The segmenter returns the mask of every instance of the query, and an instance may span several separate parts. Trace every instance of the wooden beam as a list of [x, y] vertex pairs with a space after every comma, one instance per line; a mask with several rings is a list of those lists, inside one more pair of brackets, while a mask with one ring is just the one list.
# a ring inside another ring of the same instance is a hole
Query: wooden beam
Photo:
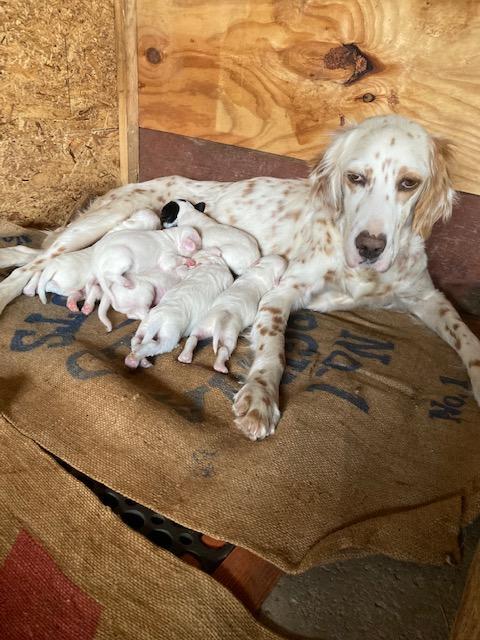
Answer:
[[479, 546], [473, 559], [461, 602], [454, 625], [451, 636], [451, 640], [480, 640], [480, 546]]
[[120, 168], [121, 182], [125, 184], [138, 181], [138, 78], [137, 55], [137, 5], [136, 0], [115, 0], [115, 18], [117, 61], [118, 104], [119, 122]]

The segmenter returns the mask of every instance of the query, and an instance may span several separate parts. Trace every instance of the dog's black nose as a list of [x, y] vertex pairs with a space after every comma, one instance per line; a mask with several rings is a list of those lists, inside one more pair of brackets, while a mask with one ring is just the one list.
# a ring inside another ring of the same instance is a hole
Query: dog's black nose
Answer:
[[355, 238], [355, 245], [361, 257], [364, 258], [370, 262], [374, 262], [384, 250], [386, 245], [386, 236], [382, 234], [377, 235], [379, 236], [371, 235], [368, 231], [364, 230]]

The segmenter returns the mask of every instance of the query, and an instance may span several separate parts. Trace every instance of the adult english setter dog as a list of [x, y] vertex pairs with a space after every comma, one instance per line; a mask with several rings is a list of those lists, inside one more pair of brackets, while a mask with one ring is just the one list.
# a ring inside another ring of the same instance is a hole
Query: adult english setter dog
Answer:
[[279, 384], [284, 368], [284, 332], [290, 311], [305, 307], [322, 313], [362, 306], [388, 308], [412, 313], [443, 338], [459, 355], [468, 370], [476, 400], [480, 405], [480, 343], [442, 293], [436, 290], [428, 274], [424, 242], [436, 221], [450, 218], [454, 196], [448, 171], [449, 149], [445, 142], [429, 135], [420, 125], [395, 114], [370, 118], [337, 134], [307, 179], [279, 179], [264, 177], [235, 182], [198, 181], [176, 176], [166, 177], [114, 189], [98, 199], [62, 231], [51, 236], [50, 245], [28, 264], [17, 269], [0, 284], [0, 310], [22, 290], [34, 271], [42, 268], [51, 256], [89, 246], [136, 210], [146, 208], [159, 209], [168, 201], [180, 198], [206, 202], [208, 213], [219, 221], [246, 230], [256, 238], [263, 254], [279, 254], [288, 259], [288, 267], [278, 287], [270, 291], [262, 298], [251, 334], [254, 359], [245, 383], [235, 397], [233, 407], [237, 427], [252, 440], [262, 439], [273, 433], [280, 417], [278, 405]]

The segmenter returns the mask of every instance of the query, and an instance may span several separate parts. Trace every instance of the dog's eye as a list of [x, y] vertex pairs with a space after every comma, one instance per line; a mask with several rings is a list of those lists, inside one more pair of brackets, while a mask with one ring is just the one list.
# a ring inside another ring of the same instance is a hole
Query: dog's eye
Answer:
[[360, 174], [350, 172], [347, 175], [348, 180], [353, 184], [364, 186], [366, 182], [365, 177]]
[[398, 186], [399, 190], [405, 191], [412, 190], [418, 186], [419, 182], [420, 181], [413, 179], [409, 178], [405, 178], [400, 181], [400, 182]]

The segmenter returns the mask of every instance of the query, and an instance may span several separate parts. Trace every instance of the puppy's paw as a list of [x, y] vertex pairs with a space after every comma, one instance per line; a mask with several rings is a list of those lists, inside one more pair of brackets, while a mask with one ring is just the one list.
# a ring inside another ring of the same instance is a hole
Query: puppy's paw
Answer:
[[134, 353], [130, 353], [126, 356], [125, 361], [125, 365], [130, 368], [134, 369], [138, 368], [140, 362], [136, 355]]
[[235, 422], [236, 427], [247, 437], [253, 441], [260, 440], [273, 434], [280, 417], [280, 412], [277, 404], [277, 400], [267, 388], [258, 382], [252, 381], [246, 383], [234, 398], [233, 411], [236, 417]]

